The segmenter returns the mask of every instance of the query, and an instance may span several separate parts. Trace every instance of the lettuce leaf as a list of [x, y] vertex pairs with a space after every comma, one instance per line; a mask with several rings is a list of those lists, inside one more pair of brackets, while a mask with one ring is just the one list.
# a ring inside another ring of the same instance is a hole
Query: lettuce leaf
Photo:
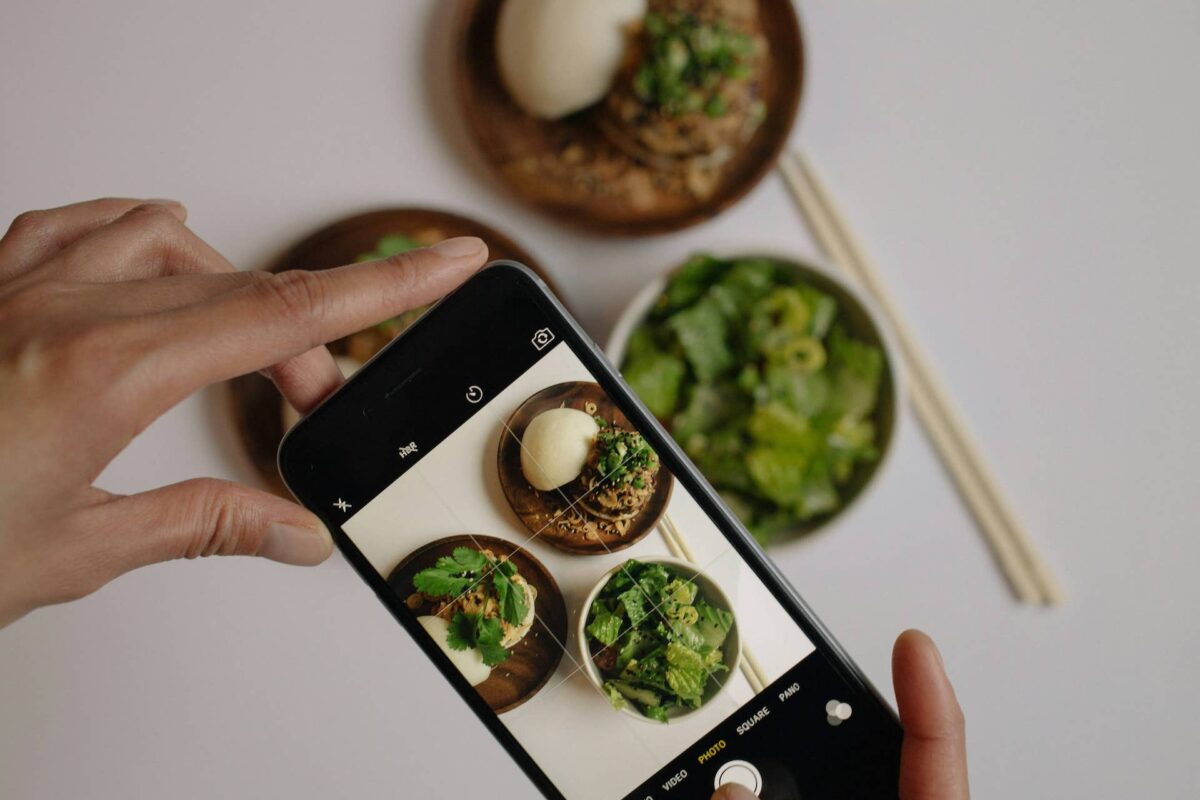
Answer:
[[689, 308], [677, 312], [667, 319], [666, 325], [675, 334], [686, 359], [697, 379], [703, 383], [712, 380], [735, 363], [735, 356], [728, 343], [727, 321], [718, 304], [710, 298], [704, 298]]
[[679, 404], [681, 389], [686, 373], [686, 366], [680, 358], [660, 351], [652, 351], [641, 356], [627, 365], [624, 371], [624, 376], [631, 387], [647, 406], [654, 415], [660, 419], [669, 419]]
[[586, 632], [602, 644], [606, 646], [611, 646], [615, 644], [621, 632], [622, 626], [622, 619], [598, 603], [593, 603], [593, 619], [586, 628]]

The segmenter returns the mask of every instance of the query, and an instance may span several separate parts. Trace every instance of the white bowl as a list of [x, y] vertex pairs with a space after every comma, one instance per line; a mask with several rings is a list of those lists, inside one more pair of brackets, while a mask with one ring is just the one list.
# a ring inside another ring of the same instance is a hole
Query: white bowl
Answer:
[[[816, 259], [808, 258], [801, 260], [789, 257], [758, 253], [729, 256], [731, 258], [766, 258], [792, 268], [799, 280], [834, 297], [839, 307], [839, 318], [844, 320], [850, 333], [857, 338], [879, 347], [883, 353], [886, 368], [874, 417], [877, 426], [876, 443], [880, 455], [876, 461], [858, 467], [842, 497], [842, 504], [836, 511], [801, 523], [792, 533], [783, 535], [776, 541], [783, 542], [827, 528], [832, 522], [843, 520], [883, 472], [888, 463], [900, 421], [899, 398], [903, 397], [903, 378], [896, 349], [873, 300], [849, 280], [836, 275], [830, 266]], [[631, 335], [647, 316], [673, 273], [669, 273], [654, 280], [637, 292], [620, 314], [605, 345], [605, 351], [610, 361], [620, 370]]]
[[[698, 596], [733, 614], [733, 622], [722, 649], [727, 672], [710, 677], [699, 709], [674, 708], [668, 715], [668, 720], [672, 722], [688, 717], [701, 709], [724, 691], [732, 676], [740, 666], [741, 652], [737, 613], [729, 597], [714, 580], [690, 562], [666, 556], [649, 556], [635, 559], [640, 563], [665, 565], [674, 573], [693, 581], [698, 586]], [[589, 593], [582, 607], [578, 622], [577, 635], [583, 667], [589, 679], [602, 695], [604, 679], [592, 658], [586, 630], [592, 604], [609, 581], [625, 565], [624, 561], [607, 571]], [[663, 724], [647, 717], [626, 703], [619, 711], [640, 720], [658, 725]]]

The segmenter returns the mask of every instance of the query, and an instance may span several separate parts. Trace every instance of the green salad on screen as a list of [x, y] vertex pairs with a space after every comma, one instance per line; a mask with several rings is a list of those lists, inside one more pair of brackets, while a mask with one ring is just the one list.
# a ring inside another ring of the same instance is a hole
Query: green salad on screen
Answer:
[[836, 299], [804, 283], [786, 263], [764, 258], [722, 259], [698, 254], [675, 272], [646, 318], [631, 335], [622, 366], [624, 377], [752, 532], [764, 544], [786, 532], [804, 529], [812, 520], [837, 511], [856, 467], [879, 458], [874, 420], [886, 363], [880, 348], [853, 338], [839, 319]]
[[652, 720], [667, 722], [673, 709], [695, 710], [701, 706], [706, 695], [721, 685], [728, 670], [722, 648], [733, 625], [733, 614], [700, 596], [696, 582], [679, 574], [669, 565], [628, 560], [605, 585], [589, 609], [586, 631], [595, 663], [603, 678], [603, 687], [615, 708], [630, 706]]

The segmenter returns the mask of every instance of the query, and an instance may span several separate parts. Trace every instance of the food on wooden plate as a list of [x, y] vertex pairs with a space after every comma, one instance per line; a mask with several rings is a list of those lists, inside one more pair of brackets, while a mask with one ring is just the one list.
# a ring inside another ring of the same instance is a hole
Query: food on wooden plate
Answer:
[[498, 22], [496, 47], [501, 76], [514, 102], [530, 115], [553, 121], [584, 110], [559, 132], [557, 150], [523, 158], [509, 165], [515, 179], [537, 182], [543, 192], [562, 192], [561, 201], [616, 197], [636, 208], [650, 208], [667, 196], [707, 199], [716, 191], [725, 166], [756, 131], [767, 114], [761, 90], [768, 63], [768, 48], [762, 29], [756, 0], [505, 0]]
[[587, 463], [600, 427], [594, 417], [580, 410], [568, 408], [556, 408], [543, 412], [530, 421], [522, 437], [521, 458], [522, 472], [532, 487], [540, 491], [550, 491], [569, 483], [579, 477]]
[[[452, 660], [474, 686], [487, 678], [480, 664], [489, 669], [503, 663], [530, 630], [535, 620], [536, 589], [523, 578], [510, 560], [498, 558], [493, 551], [463, 546], [455, 548], [451, 555], [438, 558], [434, 566], [422, 570], [413, 577], [414, 593], [407, 598], [407, 605], [413, 612], [432, 604], [430, 614], [419, 618], [439, 646], [462, 655], [452, 656]], [[436, 618], [442, 622], [433, 622], [428, 617]]]
[[585, 411], [567, 408], [555, 408], [541, 412], [529, 422], [521, 438], [521, 463], [523, 475], [533, 488], [546, 494], [547, 502], [555, 509], [548, 533], [597, 541], [602, 533], [623, 537], [629, 530], [631, 521], [646, 507], [655, 491], [660, 465], [657, 456], [639, 433], [625, 429], [596, 416], [596, 406], [589, 402]]
[[734, 624], [733, 614], [713, 599], [701, 596], [697, 582], [670, 565], [629, 560], [611, 577], [588, 609], [588, 622], [585, 629], [592, 658], [601, 675], [603, 688], [615, 708], [631, 707], [649, 719], [664, 722], [677, 713], [699, 708], [725, 681], [729, 668], [724, 647]]
[[646, 0], [506, 0], [501, 9], [497, 29], [497, 58], [501, 76], [513, 99], [527, 112], [538, 117], [557, 119], [597, 103], [604, 97], [619, 69], [626, 50], [627, 26], [645, 15]]
[[756, 1], [692, 2], [674, 1], [656, 4], [657, 10], [645, 16], [634, 54], [606, 99], [598, 121], [611, 142], [639, 160], [667, 172], [678, 169], [686, 176], [688, 188], [701, 195], [709, 191], [721, 165], [732, 157], [738, 147], [749, 140], [766, 115], [760, 84], [766, 44], [757, 30]]
[[622, 367], [626, 379], [749, 528], [764, 543], [810, 519], [835, 512], [842, 504], [841, 492], [858, 466], [877, 459], [875, 415], [885, 364], [881, 349], [850, 337], [840, 320], [835, 299], [801, 282], [787, 264], [767, 259], [722, 260], [701, 254], [688, 262], [673, 275], [648, 315], [629, 340]]
[[633, 518], [645, 507], [654, 493], [659, 467], [657, 456], [639, 433], [605, 425], [598, 430], [589, 455], [580, 476], [580, 505], [595, 516], [606, 520], [621, 521]]

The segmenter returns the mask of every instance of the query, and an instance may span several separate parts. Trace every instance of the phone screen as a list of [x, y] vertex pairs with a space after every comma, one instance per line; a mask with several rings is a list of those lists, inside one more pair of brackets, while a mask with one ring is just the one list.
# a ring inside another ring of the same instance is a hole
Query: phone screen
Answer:
[[739, 782], [763, 798], [895, 796], [900, 731], [890, 711], [822, 635], [741, 534], [731, 529], [716, 500], [569, 324], [514, 270], [500, 270], [489, 293], [468, 286], [436, 310], [305, 423], [280, 459], [296, 494], [334, 525], [343, 550], [548, 795], [585, 800], [708, 798], [722, 783]]

